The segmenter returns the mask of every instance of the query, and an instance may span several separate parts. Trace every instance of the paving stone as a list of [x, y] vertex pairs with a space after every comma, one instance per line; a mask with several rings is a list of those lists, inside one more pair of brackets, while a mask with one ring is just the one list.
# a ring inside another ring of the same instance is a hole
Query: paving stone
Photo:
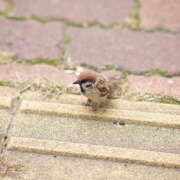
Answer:
[[[180, 115], [180, 106], [178, 105], [169, 104], [157, 103], [149, 102], [145, 102], [139, 101], [141, 102], [135, 101], [129, 101], [121, 99], [113, 99], [115, 100], [111, 100], [108, 107], [123, 110], [128, 110], [144, 112], [149, 112], [160, 113], [169, 114]], [[58, 102], [65, 104], [83, 105], [86, 102], [87, 98], [83, 96], [68, 94], [64, 94], [59, 97]], [[29, 100], [33, 100], [31, 99], [29, 98]]]
[[72, 83], [76, 78], [77, 77], [73, 74], [67, 73], [63, 70], [61, 70], [57, 68], [50, 65], [44, 64], [29, 65], [14, 63], [10, 64], [1, 64], [0, 67], [0, 80], [4, 80], [18, 82], [27, 82], [25, 81], [34, 82], [38, 82], [44, 78], [46, 78], [49, 80], [61, 83], [67, 85], [72, 84]]
[[37, 0], [35, 4], [33, 1], [34, 0], [30, 0], [26, 2], [22, 0], [14, 0], [16, 8], [14, 14], [19, 16], [20, 15], [31, 15], [31, 14], [39, 16], [48, 17], [64, 17], [78, 22], [95, 21], [99, 21], [105, 23], [109, 23], [120, 22], [124, 20], [129, 15], [129, 11], [133, 8], [134, 1], [132, 0], [121, 1], [115, 0], [110, 1], [106, 0], [97, 1], [95, 0], [87, 1], [89, 0], [76, 0], [76, 3], [72, 0], [60, 0], [62, 1], [54, 0]]
[[87, 144], [74, 143], [57, 141], [47, 140], [42, 140], [29, 138], [15, 137], [11, 137], [8, 143], [7, 148], [8, 151], [16, 151], [47, 154], [60, 155], [75, 156], [85, 158], [112, 160], [121, 161], [127, 161], [133, 163], [141, 163], [139, 164], [158, 166], [174, 168], [180, 168], [180, 156], [179, 154], [159, 152], [155, 152], [142, 150], [115, 147], [111, 146], [107, 146]]
[[170, 78], [166, 78], [159, 76], [153, 76], [147, 77], [143, 76], [129, 75], [128, 78], [129, 83], [131, 88], [135, 90], [141, 94], [150, 93], [158, 93], [166, 95], [180, 97], [180, 78], [178, 77]]
[[11, 107], [11, 103], [12, 99], [8, 97], [0, 96], [0, 108], [10, 108]]
[[180, 13], [179, 8], [180, 10], [180, 5], [179, 0], [170, 0], [172, 1], [164, 0], [154, 0], [148, 1], [144, 0], [140, 0], [141, 6], [140, 13], [141, 19], [141, 23], [142, 27], [149, 29], [156, 27], [162, 27], [173, 30], [175, 31], [180, 30]]
[[[16, 89], [14, 88], [8, 87], [0, 86], [0, 95], [6, 97], [8, 97], [8, 100], [10, 98], [11, 99], [17, 97], [19, 95]], [[9, 107], [9, 104], [8, 105]]]
[[[0, 99], [0, 150], [1, 148], [1, 140], [4, 136], [11, 120], [12, 116], [10, 112], [11, 103], [12, 99], [13, 98], [9, 97], [3, 96], [1, 93]], [[1, 88], [0, 91], [1, 92]]]
[[11, 114], [6, 110], [4, 110], [0, 109], [0, 118], [1, 116], [0, 121], [0, 138], [1, 140], [1, 135], [6, 133], [6, 131], [11, 119]]
[[180, 138], [180, 130], [178, 129], [147, 126], [140, 125], [126, 124], [126, 122], [124, 126], [118, 125], [117, 121], [104, 121], [103, 119], [99, 120], [89, 120], [85, 118], [76, 118], [69, 117], [65, 118], [60, 116], [53, 115], [49, 116], [45, 115], [30, 114], [18, 113], [14, 119], [12, 123], [10, 128], [9, 135], [12, 136], [52, 140], [66, 142], [100, 145], [128, 148], [144, 150], [157, 151], [180, 154], [180, 148], [179, 150], [180, 142], [176, 140]]
[[[140, 165], [138, 164], [120, 163], [112, 161], [96, 160], [70, 157], [56, 156], [48, 156], [37, 154], [26, 153], [12, 152], [7, 152], [6, 156], [8, 160], [16, 164], [24, 165], [24, 170], [17, 173], [17, 177], [26, 179], [33, 180], [37, 179], [42, 180], [57, 180], [61, 179], [72, 180], [70, 179], [78, 180], [76, 179], [82, 180], [86, 179], [91, 180], [97, 179], [95, 180], [110, 179], [117, 180], [122, 179], [127, 180], [131, 180], [135, 179], [142, 180], [146, 179], [147, 180], [155, 179], [162, 180], [167, 180], [171, 179], [178, 180], [180, 176], [179, 169], [167, 168]], [[3, 180], [13, 180], [15, 176], [11, 176], [3, 178]]]
[[119, 66], [123, 69], [128, 70], [135, 72], [141, 72], [146, 71], [150, 69], [157, 69], [157, 68], [171, 72], [178, 72], [180, 69], [180, 52], [178, 48], [180, 45], [180, 34], [174, 35], [175, 34], [157, 32], [153, 33], [141, 32], [134, 32], [127, 30], [121, 30], [117, 29], [111, 30], [105, 30], [97, 28], [81, 29], [70, 28], [68, 31], [70, 36], [72, 40], [69, 46], [69, 52], [73, 62], [78, 63], [78, 64], [83, 63], [96, 66], [111, 65], [115, 65]]
[[26, 58], [58, 58], [60, 53], [60, 51], [58, 47], [58, 43], [63, 39], [62, 31], [62, 27], [61, 23], [52, 23], [44, 24], [33, 21], [19, 21], [9, 20], [2, 17], [0, 17], [0, 22], [1, 26], [0, 31], [0, 51], [4, 51], [10, 53], [10, 54], [20, 56]]
[[63, 104], [46, 102], [30, 101], [24, 100], [21, 105], [20, 110], [21, 112], [28, 113], [41, 114], [58, 115], [62, 117], [66, 117], [83, 118], [93, 120], [93, 119], [100, 120], [102, 119], [106, 121], [119, 121], [123, 120], [126, 123], [142, 125], [157, 126], [163, 127], [180, 128], [180, 123], [179, 121], [180, 117], [179, 115], [171, 114], [153, 113], [149, 112], [145, 112], [126, 110], [117, 109], [105, 108], [100, 109], [97, 111], [92, 111], [92, 108], [90, 107], [79, 105]]
[[4, 0], [1, 0], [0, 3], [0, 11], [2, 11], [6, 9], [6, 2], [8, 1]]

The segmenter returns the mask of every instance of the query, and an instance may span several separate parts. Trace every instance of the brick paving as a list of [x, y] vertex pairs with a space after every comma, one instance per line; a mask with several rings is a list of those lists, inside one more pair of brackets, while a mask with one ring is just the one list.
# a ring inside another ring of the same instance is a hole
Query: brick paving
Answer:
[[[179, 133], [179, 105], [139, 102], [133, 102], [116, 99], [108, 106], [106, 111], [93, 112], [83, 105], [85, 98], [67, 94], [54, 99], [50, 96], [44, 97], [44, 92], [29, 89], [21, 94], [18, 89], [7, 87], [0, 87], [0, 114], [0, 154], [10, 162], [16, 162], [13, 166], [2, 167], [0, 162], [0, 178], [4, 175], [3, 180], [10, 180], [15, 177], [25, 179], [85, 179], [89, 180], [94, 179], [144, 179], [147, 175], [149, 179], [179, 179], [180, 175], [179, 170]], [[134, 9], [136, 2], [132, 0], [122, 1], [115, 0], [111, 1], [105, 0], [97, 1], [79, 0], [75, 2], [71, 0], [64, 1], [52, 0], [37, 0], [35, 4], [33, 1], [13, 0], [14, 8], [10, 14], [14, 16], [26, 16], [33, 15], [45, 18], [56, 18], [56, 22], [43, 23], [32, 19], [18, 20], [0, 17], [0, 61], [0, 81], [6, 80], [16, 82], [21, 82], [25, 81], [36, 82], [44, 78], [67, 85], [71, 84], [76, 79], [76, 75], [79, 70], [66, 72], [63, 68], [69, 65], [69, 69], [73, 69], [72, 65], [85, 64], [98, 67], [109, 65], [114, 65], [131, 73], [124, 82], [129, 84], [130, 89], [141, 94], [150, 93], [158, 93], [171, 96], [180, 97], [180, 79], [179, 75], [180, 69], [180, 33], [165, 32], [165, 29], [178, 32], [180, 27], [180, 17], [178, 0], [167, 1], [157, 0], [148, 1], [140, 0], [140, 10]], [[140, 27], [150, 31], [155, 27], [157, 32], [134, 31], [130, 28], [123, 28], [119, 27], [107, 29], [101, 27], [81, 28], [62, 22], [57, 18], [66, 18], [72, 22], [85, 24], [90, 21], [95, 21], [106, 24], [127, 22], [130, 12], [133, 17], [131, 24], [139, 19], [136, 11], [139, 11], [140, 19]], [[46, 64], [31, 65], [26, 63], [8, 63], [5, 54], [27, 59], [65, 59], [64, 65], [53, 66]], [[148, 76], [136, 74], [158, 68], [160, 72], [166, 71], [177, 76], [169, 78], [158, 75]], [[111, 70], [102, 72], [106, 75], [120, 77], [123, 72]], [[5, 9], [7, 1], [0, 0], [0, 11]], [[5, 136], [9, 136], [8, 147], [4, 146], [6, 142]], [[70, 38], [70, 42], [65, 42], [66, 38]], [[117, 124], [123, 120], [124, 125]], [[120, 161], [128, 158], [128, 162]], [[69, 155], [74, 157], [60, 156]], [[21, 165], [25, 168], [20, 170]], [[1, 172], [2, 168], [7, 170]], [[58, 47], [61, 42], [61, 48]], [[72, 63], [67, 61], [71, 59]]]
[[2, 0], [0, 2], [0, 11], [1, 11], [5, 10], [6, 6], [6, 1]]
[[144, 0], [140, 0], [141, 6], [140, 14], [141, 18], [141, 26], [147, 29], [150, 28], [150, 29], [156, 27], [162, 27], [175, 31], [179, 31], [180, 29], [180, 13], [179, 8], [180, 10], [180, 5], [179, 0], [170, 0], [172, 1], [164, 0], [154, 0], [148, 1]]
[[132, 89], [136, 90], [138, 93], [142, 94], [149, 93], [162, 94], [171, 96], [180, 97], [180, 78], [178, 77], [170, 78], [166, 78], [158, 76], [153, 76], [149, 77], [141, 76], [131, 75], [127, 77], [130, 85]]
[[97, 66], [110, 65], [117, 65], [123, 69], [128, 70], [135, 72], [141, 72], [157, 68], [171, 72], [178, 72], [180, 69], [180, 51], [176, 49], [180, 46], [180, 35], [174, 35], [166, 33], [156, 32], [157, 33], [134, 32], [127, 30], [121, 30], [117, 29], [113, 30], [103, 30], [98, 28], [80, 29], [70, 28], [69, 35], [73, 41], [70, 42], [69, 49], [70, 56], [71, 56], [73, 61], [77, 63], [85, 63], [91, 65]]
[[8, 20], [2, 17], [0, 17], [0, 22], [1, 26], [0, 31], [0, 51], [4, 51], [10, 53], [10, 54], [20, 56], [26, 58], [58, 58], [60, 55], [60, 50], [58, 46], [61, 41], [63, 40], [62, 25], [61, 23], [57, 23], [43, 24], [32, 21], [23, 22], [19, 21]]
[[112, 0], [111, 1], [107, 0], [103, 0], [99, 1], [94, 0], [88, 1], [90, 0], [75, 0], [77, 1], [69, 0], [60, 0], [62, 1], [54, 0], [37, 0], [35, 4], [33, 0], [30, 0], [26, 2], [22, 0], [15, 0], [15, 6], [17, 7], [15, 10], [14, 15], [20, 16], [31, 15], [35, 15], [45, 17], [52, 17], [67, 18], [74, 21], [78, 22], [97, 21], [104, 23], [108, 23], [121, 22], [125, 20], [128, 16], [129, 15], [129, 11], [133, 8], [134, 2], [134, 0], [128, 0], [124, 1]]
[[63, 70], [58, 69], [55, 67], [49, 65], [43, 64], [29, 65], [13, 63], [14, 64], [5, 64], [0, 66], [0, 80], [5, 80], [15, 82], [36, 82], [36, 83], [45, 78], [51, 81], [56, 81], [54, 82], [65, 84], [63, 85], [68, 85], [72, 83], [76, 78], [76, 77], [74, 74], [68, 73]]

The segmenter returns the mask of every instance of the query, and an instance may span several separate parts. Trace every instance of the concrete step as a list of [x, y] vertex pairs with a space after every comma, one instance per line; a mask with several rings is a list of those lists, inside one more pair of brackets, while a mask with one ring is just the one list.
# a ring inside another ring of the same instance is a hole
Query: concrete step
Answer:
[[11, 137], [9, 142], [8, 145], [7, 150], [14, 151], [28, 152], [35, 153], [41, 153], [55, 155], [60, 155], [75, 156], [85, 158], [103, 159], [108, 160], [122, 161], [147, 165], [159, 166], [175, 168], [180, 168], [180, 155], [178, 154], [158, 152], [149, 151], [132, 149], [123, 148], [108, 146], [85, 144], [55, 141], [43, 140], [29, 138], [15, 137]]
[[[167, 180], [173, 178], [178, 180], [180, 176], [180, 140], [180, 125], [179, 105], [173, 105], [138, 102], [131, 102], [119, 100], [113, 100], [107, 109], [94, 112], [88, 107], [83, 106], [84, 98], [80, 98], [76, 101], [71, 99], [81, 96], [62, 96], [57, 102], [50, 101], [48, 102], [36, 100], [23, 100], [18, 110], [13, 118], [8, 134], [10, 138], [7, 147], [6, 156], [16, 160], [22, 160], [26, 167], [30, 165], [29, 170], [30, 176], [37, 179], [47, 179], [46, 177], [53, 179], [71, 179], [78, 174], [85, 179], [108, 179], [118, 179], [123, 176], [126, 179], [134, 179], [137, 173], [138, 179], [159, 179]], [[86, 168], [100, 174], [98, 177], [93, 173], [88, 173], [82, 170]], [[47, 160], [46, 165], [43, 164], [44, 158]], [[98, 167], [104, 168], [104, 174]], [[45, 172], [46, 176], [42, 173], [48, 169], [51, 171]], [[23, 176], [29, 176], [25, 171]], [[65, 169], [69, 169], [70, 172], [66, 173]], [[156, 106], [155, 112], [151, 111]], [[36, 171], [32, 168], [37, 167]], [[50, 168], [54, 166], [55, 170]], [[56, 176], [52, 176], [55, 172]], [[60, 167], [60, 172], [57, 171]], [[76, 171], [78, 168], [79, 172]]]
[[22, 112], [28, 112], [36, 114], [55, 114], [64, 117], [80, 118], [91, 119], [99, 120], [114, 121], [122, 121], [122, 120], [126, 123], [141, 124], [145, 125], [158, 126], [165, 127], [180, 128], [180, 115], [175, 115], [159, 113], [145, 112], [135, 111], [131, 110], [111, 109], [113, 108], [102, 109], [98, 111], [92, 111], [90, 107], [83, 106], [79, 105], [66, 104], [54, 103], [35, 101], [23, 101], [20, 110]]
[[67, 142], [87, 144], [102, 145], [145, 150], [154, 151], [158, 151], [170, 153], [176, 153], [180, 154], [180, 141], [177, 140], [180, 139], [180, 129], [176, 128], [168, 128], [152, 126], [132, 124], [119, 125], [117, 121], [105, 121], [102, 119], [92, 119], [80, 118], [64, 117], [52, 114], [51, 115], [31, 113], [26, 113], [18, 112], [14, 118], [12, 122], [11, 126], [9, 130], [9, 135], [14, 136], [31, 138], [42, 139], [55, 140]]
[[122, 180], [172, 180], [170, 179], [176, 180], [180, 180], [180, 170], [176, 168], [169, 168], [154, 166], [148, 166], [140, 164], [134, 163], [130, 163], [115, 161], [99, 159], [82, 158], [70, 156], [59, 156], [42, 154], [21, 152], [15, 151], [7, 151], [6, 154], [7, 160], [13, 164], [17, 167], [18, 166], [23, 168], [18, 169], [7, 177], [2, 178], [2, 180], [14, 180], [15, 178], [21, 180], [21, 179], [30, 180]]
[[[122, 99], [114, 99], [109, 103], [108, 107], [122, 110], [129, 110], [146, 112], [161, 113], [169, 114], [173, 114], [180, 115], [180, 107], [179, 105], [171, 104], [156, 103], [152, 102], [136, 101], [129, 101]], [[86, 98], [83, 96], [69, 94], [65, 94], [59, 97], [57, 102], [59, 102], [65, 104], [83, 105], [86, 101]], [[27, 100], [32, 100], [32, 95], [31, 97]]]

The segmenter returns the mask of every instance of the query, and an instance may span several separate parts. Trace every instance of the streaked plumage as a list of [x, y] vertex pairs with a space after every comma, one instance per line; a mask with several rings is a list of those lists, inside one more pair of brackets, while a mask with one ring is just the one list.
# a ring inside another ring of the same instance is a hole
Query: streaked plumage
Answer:
[[82, 94], [88, 98], [87, 102], [87, 106], [88, 105], [92, 106], [93, 110], [95, 110], [107, 103], [109, 101], [108, 97], [110, 94], [110, 87], [108, 87], [108, 82], [107, 78], [100, 74], [93, 71], [83, 71], [78, 77], [77, 81], [74, 82], [74, 84], [79, 84]]

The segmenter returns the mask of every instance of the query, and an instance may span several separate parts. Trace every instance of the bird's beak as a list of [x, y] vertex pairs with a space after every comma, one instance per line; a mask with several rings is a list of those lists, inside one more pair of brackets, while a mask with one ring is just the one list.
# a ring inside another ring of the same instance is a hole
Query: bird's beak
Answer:
[[73, 82], [73, 84], [80, 84], [80, 80], [75, 80], [77, 81]]

